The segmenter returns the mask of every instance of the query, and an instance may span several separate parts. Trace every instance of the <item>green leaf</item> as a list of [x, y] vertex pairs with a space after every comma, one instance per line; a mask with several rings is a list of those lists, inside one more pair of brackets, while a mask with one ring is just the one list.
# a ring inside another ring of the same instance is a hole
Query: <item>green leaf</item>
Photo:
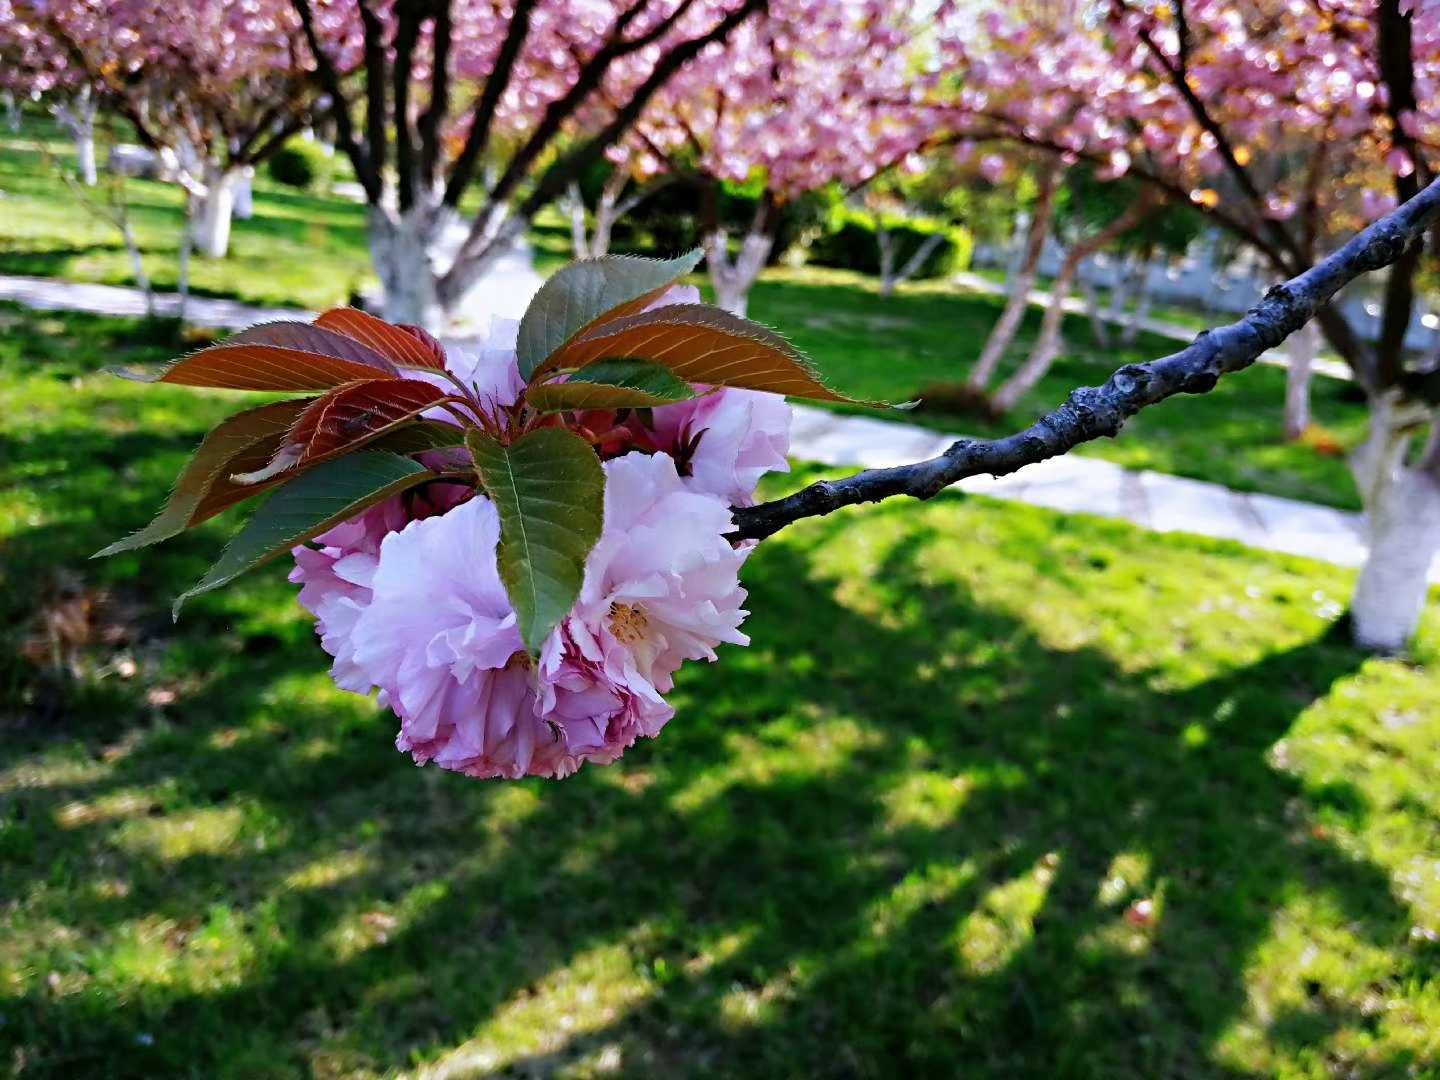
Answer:
[[500, 516], [499, 571], [518, 618], [522, 638], [528, 650], [536, 656], [547, 636], [574, 605], [582, 586], [586, 559], [601, 533], [604, 505], [604, 474], [593, 448], [579, 436], [562, 428], [541, 428], [506, 446], [478, 431], [468, 432], [466, 440], [486, 491], [495, 503]]
[[179, 476], [164, 507], [147, 526], [95, 553], [95, 559], [158, 543], [226, 509], [246, 496], [229, 478], [231, 473], [248, 469], [256, 456], [268, 461], [310, 399], [300, 399], [274, 403], [235, 414], [208, 433]]
[[698, 249], [673, 260], [657, 260], [631, 256], [609, 256], [571, 263], [554, 274], [540, 289], [523, 315], [518, 334], [517, 349], [521, 374], [528, 381], [541, 370], [546, 360], [564, 343], [584, 331], [644, 309], [679, 278], [694, 269], [702, 255]]
[[367, 445], [367, 449], [388, 451], [396, 454], [407, 455], [438, 450], [453, 449], [464, 446], [465, 429], [444, 421], [420, 420], [393, 429]]
[[382, 501], [435, 475], [416, 461], [387, 452], [365, 450], [311, 469], [275, 492], [226, 547], [217, 561], [196, 585], [176, 599], [171, 612], [175, 619], [186, 600], [224, 585], [246, 571]]
[[526, 399], [534, 408], [544, 411], [579, 409], [610, 409], [652, 407], [682, 401], [697, 396], [692, 387], [665, 368], [649, 361], [628, 358], [600, 360], [571, 375], [567, 381], [534, 386], [527, 391]]

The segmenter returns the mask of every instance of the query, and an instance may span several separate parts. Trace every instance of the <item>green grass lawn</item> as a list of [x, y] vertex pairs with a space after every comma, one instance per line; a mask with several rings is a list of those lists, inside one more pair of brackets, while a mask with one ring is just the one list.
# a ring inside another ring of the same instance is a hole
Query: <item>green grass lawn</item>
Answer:
[[[221, 522], [157, 549], [89, 563], [88, 553], [147, 520], [188, 451], [233, 398], [114, 381], [99, 366], [167, 355], [135, 322], [0, 312], [0, 902], [0, 1063], [19, 1076], [727, 1075], [739, 1076], [1411, 1077], [1440, 1071], [1440, 619], [1432, 609], [1412, 662], [1365, 659], [1332, 628], [1354, 576], [1334, 567], [979, 499], [887, 504], [800, 525], [763, 544], [746, 569], [753, 645], [682, 673], [671, 727], [615, 764], [560, 782], [485, 783], [414, 767], [392, 749], [395, 721], [328, 683], [325, 658], [277, 565], [192, 604], [174, 626], [167, 605], [219, 549]], [[759, 298], [765, 316], [819, 286], [795, 284]]]
[[[253, 218], [233, 223], [230, 255], [222, 260], [195, 258], [190, 267], [194, 294], [232, 297], [254, 304], [322, 308], [343, 303], [352, 292], [373, 282], [366, 243], [365, 207], [354, 202], [311, 195], [270, 182], [261, 169], [255, 183]], [[56, 166], [69, 166], [75, 158], [69, 142], [42, 118], [28, 116], [20, 134], [0, 136], [0, 273], [61, 277], [71, 280], [134, 286], [129, 257], [116, 228], [87, 214], [55, 173]], [[131, 179], [124, 183], [134, 228], [155, 288], [169, 290], [176, 287], [185, 198], [178, 185]], [[42, 142], [53, 157], [49, 163], [40, 151]], [[103, 178], [95, 197], [104, 204]]]

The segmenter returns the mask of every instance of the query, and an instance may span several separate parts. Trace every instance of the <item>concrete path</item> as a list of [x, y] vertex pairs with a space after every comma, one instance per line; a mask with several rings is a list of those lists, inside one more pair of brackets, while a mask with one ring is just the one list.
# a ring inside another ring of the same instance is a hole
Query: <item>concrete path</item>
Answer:
[[[1141, 323], [1143, 329], [1150, 333], [1187, 344], [1193, 341], [1198, 332], [1197, 328], [1154, 317], [1146, 317]], [[1008, 295], [1006, 286], [975, 273], [967, 271], [954, 275], [951, 280], [962, 288], [997, 296]], [[1352, 374], [1348, 366], [1340, 360], [1321, 357], [1314, 361], [1312, 368], [1315, 374], [1350, 382]], [[1284, 367], [1288, 364], [1285, 355], [1277, 350], [1271, 350], [1262, 356], [1258, 362], [1271, 366]], [[1030, 292], [1029, 302], [1032, 307], [1048, 307], [1051, 301], [1051, 292], [1035, 289]], [[1067, 314], [1088, 315], [1082, 299], [1072, 296], [1065, 300], [1063, 306]], [[1124, 321], [1109, 313], [1108, 304], [1101, 317], [1107, 322], [1119, 325]], [[1216, 315], [1216, 325], [1234, 318], [1230, 316]]]
[[[1346, 566], [1360, 565], [1365, 555], [1361, 516], [1305, 502], [1233, 491], [1220, 485], [1145, 471], [1135, 472], [1099, 459], [1069, 455], [1027, 467], [1005, 478], [977, 477], [960, 482], [960, 490], [1065, 511], [1086, 512], [1120, 519], [1160, 532], [1182, 532], [1235, 540], [1254, 548], [1309, 557]], [[933, 457], [961, 436], [897, 422], [833, 413], [809, 406], [796, 405], [791, 454], [798, 459], [836, 467], [888, 467]], [[0, 298], [46, 310], [79, 310], [118, 315], [143, 315], [143, 298], [138, 290], [0, 275]], [[476, 292], [495, 299], [498, 314], [516, 318], [540, 282], [523, 248]], [[196, 323], [225, 328], [243, 327], [265, 319], [309, 317], [313, 314], [292, 309], [262, 309], [222, 300], [191, 298], [190, 318]], [[1431, 580], [1440, 583], [1439, 559], [1431, 570]]]
[[[47, 278], [0, 275], [0, 299], [17, 303], [34, 309], [80, 311], [105, 315], [141, 317], [146, 313], [143, 293], [137, 288], [68, 282]], [[282, 319], [310, 319], [315, 314], [298, 309], [255, 307], [231, 300], [191, 296], [187, 304], [187, 321], [198, 325], [231, 330], [240, 329], [258, 322]], [[179, 306], [179, 295], [174, 293], [156, 293], [156, 302], [159, 315], [175, 315]]]
[[[1366, 555], [1362, 516], [1302, 501], [1238, 492], [1216, 484], [1147, 471], [1132, 471], [1106, 461], [1071, 454], [1032, 465], [1006, 477], [979, 476], [960, 481], [957, 487], [967, 492], [1070, 512], [1082, 512], [1120, 519], [1159, 532], [1182, 532], [1237, 541], [1258, 549], [1308, 557], [1345, 566], [1360, 566]], [[935, 456], [963, 435], [939, 432], [903, 423], [835, 413], [797, 404], [791, 444], [793, 457], [830, 466], [876, 468], [896, 466]], [[1439, 559], [1431, 568], [1430, 581], [1440, 584]]]

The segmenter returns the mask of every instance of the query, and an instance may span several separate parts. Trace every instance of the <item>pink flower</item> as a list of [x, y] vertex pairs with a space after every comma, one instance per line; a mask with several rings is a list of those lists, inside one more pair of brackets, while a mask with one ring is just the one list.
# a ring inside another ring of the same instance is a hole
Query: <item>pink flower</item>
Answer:
[[732, 521], [724, 501], [686, 489], [668, 455], [632, 454], [606, 463], [605, 530], [588, 559], [584, 586], [575, 610], [547, 640], [537, 666], [524, 651], [516, 620], [497, 568], [499, 517], [490, 500], [476, 496], [438, 515], [411, 521], [396, 532], [399, 519], [389, 504], [341, 527], [343, 547], [299, 552], [296, 576], [311, 592], [307, 606], [335, 627], [338, 685], [361, 693], [376, 685], [401, 722], [396, 746], [416, 759], [477, 777], [566, 776], [586, 762], [612, 762], [639, 738], [656, 736], [674, 713], [663, 697], [684, 660], [713, 658], [720, 642], [748, 643], [738, 628], [746, 614], [737, 572], [745, 557], [724, 539]]
[[[520, 374], [516, 349], [519, 324], [516, 320], [496, 318], [491, 321], [488, 337], [478, 341], [450, 342], [445, 345], [447, 369], [474, 393], [484, 406], [486, 414], [493, 419], [500, 409], [516, 402], [524, 388], [524, 381]], [[454, 383], [439, 373], [412, 368], [406, 374], [406, 378], [417, 379], [447, 390], [454, 390]], [[454, 423], [456, 419], [445, 409], [437, 407], [424, 413], [425, 418]]]
[[302, 586], [298, 602], [316, 617], [316, 627], [323, 649], [333, 657], [332, 678], [341, 689], [366, 694], [374, 683], [355, 661], [351, 637], [356, 620], [371, 601], [371, 586], [382, 541], [388, 534], [403, 528], [407, 523], [439, 514], [470, 497], [470, 489], [463, 485], [435, 483], [405, 495], [394, 497], [335, 527], [315, 539], [317, 547], [301, 546], [292, 549], [296, 564], [288, 579]]
[[[739, 629], [746, 615], [738, 573], [749, 550], [730, 545], [730, 504], [750, 502], [762, 473], [787, 467], [789, 408], [777, 395], [726, 389], [655, 411], [656, 431], [644, 433], [645, 450], [607, 460], [603, 533], [588, 558], [577, 605], [547, 639], [536, 662], [524, 650], [516, 617], [498, 572], [499, 516], [492, 502], [465, 485], [435, 482], [369, 510], [294, 552], [301, 603], [315, 615], [323, 646], [336, 658], [332, 673], [338, 686], [362, 694], [379, 687], [381, 705], [393, 709], [401, 724], [395, 745], [416, 760], [477, 777], [567, 776], [586, 762], [611, 763], [639, 738], [657, 736], [674, 713], [662, 695], [673, 687], [674, 674], [686, 660], [713, 659], [719, 643], [749, 643]], [[516, 365], [513, 327], [499, 323], [477, 351], [452, 352], [447, 362], [492, 412], [513, 403], [523, 389]], [[689, 300], [686, 289], [671, 289], [661, 303]], [[680, 476], [670, 445], [686, 459], [687, 476]]]
[[576, 608], [565, 626], [580, 655], [602, 666], [612, 680], [633, 686], [637, 677], [662, 692], [671, 689], [674, 673], [684, 660], [715, 659], [715, 647], [723, 642], [748, 644], [748, 638], [737, 629], [747, 614], [741, 607], [746, 594], [737, 580], [745, 555], [725, 539], [733, 521], [723, 500], [687, 489], [669, 455], [633, 453], [606, 462], [605, 526], [587, 561], [585, 579]]
[[699, 287], [683, 285], [673, 285], [647, 308], [647, 311], [674, 305], [687, 304], [698, 304], [703, 303]]
[[717, 496], [731, 506], [753, 506], [757, 484], [765, 472], [789, 470], [787, 459], [792, 411], [781, 395], [758, 391], [724, 388], [687, 401], [654, 409], [655, 441], [684, 461], [686, 448], [694, 444], [689, 455], [684, 484], [689, 490]]
[[495, 555], [499, 532], [498, 514], [490, 500], [478, 496], [443, 515], [413, 523], [385, 537], [371, 581], [372, 599], [356, 619], [351, 634], [354, 661], [382, 691], [382, 703], [390, 706], [402, 721], [397, 747], [422, 763], [432, 760], [443, 767], [478, 776], [523, 776], [529, 772], [537, 743], [552, 741], [551, 731], [535, 716], [531, 666], [523, 647], [515, 616], [498, 575]]

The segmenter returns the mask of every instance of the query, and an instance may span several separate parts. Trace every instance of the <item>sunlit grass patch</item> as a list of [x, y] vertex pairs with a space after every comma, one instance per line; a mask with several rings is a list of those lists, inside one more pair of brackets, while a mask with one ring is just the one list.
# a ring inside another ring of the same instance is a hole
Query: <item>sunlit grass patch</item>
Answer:
[[[113, 354], [154, 360], [162, 346], [124, 344], [133, 324], [65, 315], [62, 355], [20, 315], [0, 346], [0, 487], [37, 517], [0, 519], [0, 1060], [22, 1076], [732, 1075], [1227, 1076], [1426, 1075], [1439, 1067], [1437, 762], [1440, 758], [1439, 622], [1432, 611], [1410, 660], [1363, 658], [1334, 629], [1354, 576], [1343, 569], [972, 497], [870, 507], [799, 525], [760, 546], [745, 568], [752, 645], [680, 674], [671, 724], [613, 765], [558, 782], [483, 783], [415, 765], [394, 750], [395, 720], [330, 684], [325, 657], [277, 564], [169, 619], [168, 601], [202, 572], [229, 523], [121, 559], [89, 562], [91, 551], [147, 519], [190, 446], [229, 404], [159, 392], [151, 415], [129, 385], [86, 376]], [[92, 641], [78, 675], [20, 651], [36, 617], [61, 586], [107, 593], [127, 606], [126, 642]], [[126, 421], [120, 434], [93, 429], [94, 414]], [[822, 475], [803, 467], [771, 493]]]

